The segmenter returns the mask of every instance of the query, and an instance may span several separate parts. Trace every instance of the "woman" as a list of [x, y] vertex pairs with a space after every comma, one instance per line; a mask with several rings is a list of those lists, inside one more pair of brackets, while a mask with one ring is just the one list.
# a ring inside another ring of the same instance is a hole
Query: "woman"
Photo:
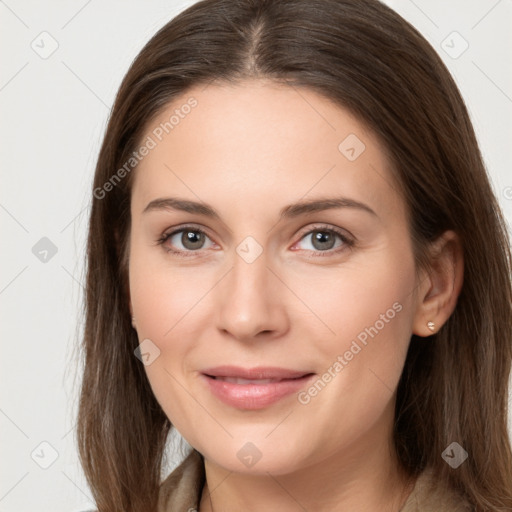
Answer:
[[[504, 223], [488, 180], [464, 103], [451, 77], [434, 50], [408, 23], [376, 0], [204, 0], [187, 9], [159, 31], [135, 59], [119, 90], [96, 168], [88, 247], [87, 313], [84, 341], [85, 364], [78, 427], [81, 459], [99, 511], [263, 510], [502, 511], [512, 509], [512, 458], [506, 423], [512, 333], [510, 254]], [[172, 424], [193, 448], [181, 465], [161, 483], [162, 457]]]

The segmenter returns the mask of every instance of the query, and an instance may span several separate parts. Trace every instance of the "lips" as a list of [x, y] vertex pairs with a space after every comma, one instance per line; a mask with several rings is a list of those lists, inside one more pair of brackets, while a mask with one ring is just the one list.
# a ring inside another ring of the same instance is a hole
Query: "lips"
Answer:
[[252, 380], [261, 380], [280, 381], [286, 379], [293, 379], [302, 377], [311, 372], [303, 371], [298, 371], [289, 369], [274, 367], [265, 367], [245, 368], [233, 366], [221, 366], [205, 370], [202, 373], [209, 376], [222, 379], [229, 378]]
[[252, 410], [261, 409], [269, 406], [289, 395], [302, 389], [314, 375], [314, 373], [281, 368], [271, 367], [243, 368], [231, 366], [224, 366], [204, 370], [201, 376], [209, 391], [222, 402], [235, 408]]

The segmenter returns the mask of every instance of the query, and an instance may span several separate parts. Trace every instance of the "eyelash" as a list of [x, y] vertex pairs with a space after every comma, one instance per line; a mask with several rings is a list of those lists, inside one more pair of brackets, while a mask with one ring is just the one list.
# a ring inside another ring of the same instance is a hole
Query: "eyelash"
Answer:
[[[355, 241], [338, 229], [324, 225], [319, 225], [314, 227], [302, 235], [299, 241], [315, 232], [322, 232], [333, 233], [339, 237], [343, 243], [343, 245], [337, 248], [324, 251], [314, 251], [311, 257], [328, 257], [351, 248], [355, 245]], [[165, 242], [175, 235], [182, 232], [189, 231], [202, 234], [209, 238], [207, 233], [201, 228], [191, 225], [185, 225], [169, 233], [165, 233], [157, 240], [157, 244], [162, 246], [167, 253], [171, 253], [179, 257], [193, 257], [202, 250], [188, 251], [175, 250], [164, 246]]]

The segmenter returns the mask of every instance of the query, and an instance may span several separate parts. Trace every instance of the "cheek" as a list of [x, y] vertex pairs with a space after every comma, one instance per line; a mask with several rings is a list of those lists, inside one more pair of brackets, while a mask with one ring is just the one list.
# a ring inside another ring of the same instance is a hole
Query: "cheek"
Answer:
[[415, 268], [413, 258], [406, 256], [400, 257], [396, 254], [392, 257], [384, 257], [373, 265], [366, 263], [359, 268], [354, 266], [340, 270], [335, 280], [314, 281], [313, 277], [303, 278], [298, 294], [307, 292], [308, 304], [313, 311], [318, 312], [323, 324], [329, 326], [329, 332], [314, 318], [323, 335], [315, 337], [315, 330], [309, 330], [309, 336], [315, 345], [312, 357], [320, 362], [318, 371], [320, 380], [313, 388], [306, 389], [300, 397], [301, 402], [319, 419], [324, 418], [325, 427], [334, 440], [339, 435], [328, 418], [338, 418], [356, 436], [361, 424], [372, 425], [387, 406], [399, 381], [409, 344], [412, 328], [414, 306], [412, 293], [415, 285]]
[[[415, 268], [413, 259], [406, 256], [401, 258], [395, 255], [384, 256], [363, 261], [359, 264], [351, 264], [326, 273], [304, 272], [288, 276], [288, 282], [293, 282], [293, 288], [297, 295], [305, 298], [306, 306], [315, 315], [309, 315], [309, 324], [313, 329], [308, 334], [314, 338], [316, 334], [317, 345], [324, 353], [337, 354], [349, 349], [353, 340], [358, 340], [363, 344], [371, 339], [379, 338], [381, 347], [396, 346], [408, 342], [412, 325], [413, 293], [415, 282]], [[303, 319], [297, 318], [298, 325], [306, 323]]]
[[322, 361], [318, 370], [318, 379], [300, 393], [298, 400], [301, 405], [294, 419], [308, 425], [308, 418], [314, 418], [324, 448], [333, 450], [341, 444], [350, 445], [382, 421], [384, 417], [391, 421], [393, 408], [392, 401], [403, 367], [410, 339], [412, 303], [408, 288], [390, 280], [384, 288], [376, 286], [373, 292], [359, 290], [357, 294], [333, 293], [333, 298], [337, 298], [336, 305], [326, 302], [325, 319], [336, 335], [317, 337], [312, 357]]
[[133, 313], [136, 318], [137, 332], [140, 344], [149, 339], [156, 347], [157, 357], [152, 364], [145, 366], [146, 373], [158, 401], [163, 405], [168, 415], [180, 417], [186, 416], [183, 411], [173, 414], [174, 409], [183, 406], [190, 399], [180, 384], [184, 377], [188, 378], [197, 368], [193, 367], [194, 355], [204, 349], [200, 344], [200, 340], [204, 340], [204, 326], [211, 326], [213, 309], [209, 295], [219, 278], [210, 270], [183, 266], [179, 268], [175, 265], [171, 266], [161, 256], [155, 257], [154, 253], [135, 247], [131, 254], [129, 272], [130, 291]]
[[191, 370], [188, 366], [191, 352], [200, 338], [199, 331], [204, 322], [204, 318], [199, 319], [198, 315], [204, 315], [204, 310], [202, 300], [209, 287], [205, 276], [191, 270], [185, 271], [162, 266], [161, 262], [157, 263], [145, 252], [134, 247], [130, 260], [130, 293], [133, 311], [136, 321], [139, 343], [150, 343], [152, 358], [150, 364], [145, 365], [145, 370], [154, 395], [176, 428], [181, 432], [187, 432], [189, 428], [187, 419], [190, 415], [191, 399], [184, 386]]
[[130, 294], [133, 311], [137, 321], [137, 328], [139, 335], [165, 343], [166, 339], [174, 337], [175, 330], [184, 322], [191, 313], [197, 314], [202, 298], [212, 286], [215, 281], [208, 279], [208, 273], [195, 270], [190, 267], [177, 268], [166, 264], [165, 259], [161, 257], [155, 258], [153, 253], [149, 255], [135, 247], [130, 260]]

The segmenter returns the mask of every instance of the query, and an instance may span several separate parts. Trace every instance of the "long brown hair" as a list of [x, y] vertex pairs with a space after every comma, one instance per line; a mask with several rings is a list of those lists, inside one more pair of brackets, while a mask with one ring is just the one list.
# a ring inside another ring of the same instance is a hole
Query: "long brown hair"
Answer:
[[[447, 229], [454, 229], [462, 240], [465, 263], [464, 284], [454, 313], [437, 334], [427, 340], [413, 336], [397, 392], [394, 439], [401, 466], [412, 476], [431, 466], [437, 478], [463, 493], [477, 511], [512, 511], [512, 455], [507, 429], [508, 380], [512, 357], [512, 299], [510, 246], [502, 216], [490, 185], [467, 110], [454, 81], [434, 50], [413, 27], [384, 5], [375, 0], [201, 0], [160, 29], [134, 60], [117, 94], [96, 167], [87, 252], [86, 321], [83, 344], [84, 366], [77, 432], [81, 462], [100, 512], [146, 512], [155, 510], [164, 449], [171, 425], [151, 391], [142, 363], [133, 355], [139, 340], [131, 327], [127, 286], [127, 243], [130, 225], [130, 197], [133, 172], [118, 173], [137, 147], [149, 121], [173, 100], [193, 86], [213, 81], [234, 83], [246, 78], [263, 78], [316, 91], [354, 113], [376, 133], [389, 154], [410, 215], [409, 223], [418, 266], [426, 265], [427, 246]], [[453, 470], [440, 455], [455, 440], [470, 454], [461, 466]]]

